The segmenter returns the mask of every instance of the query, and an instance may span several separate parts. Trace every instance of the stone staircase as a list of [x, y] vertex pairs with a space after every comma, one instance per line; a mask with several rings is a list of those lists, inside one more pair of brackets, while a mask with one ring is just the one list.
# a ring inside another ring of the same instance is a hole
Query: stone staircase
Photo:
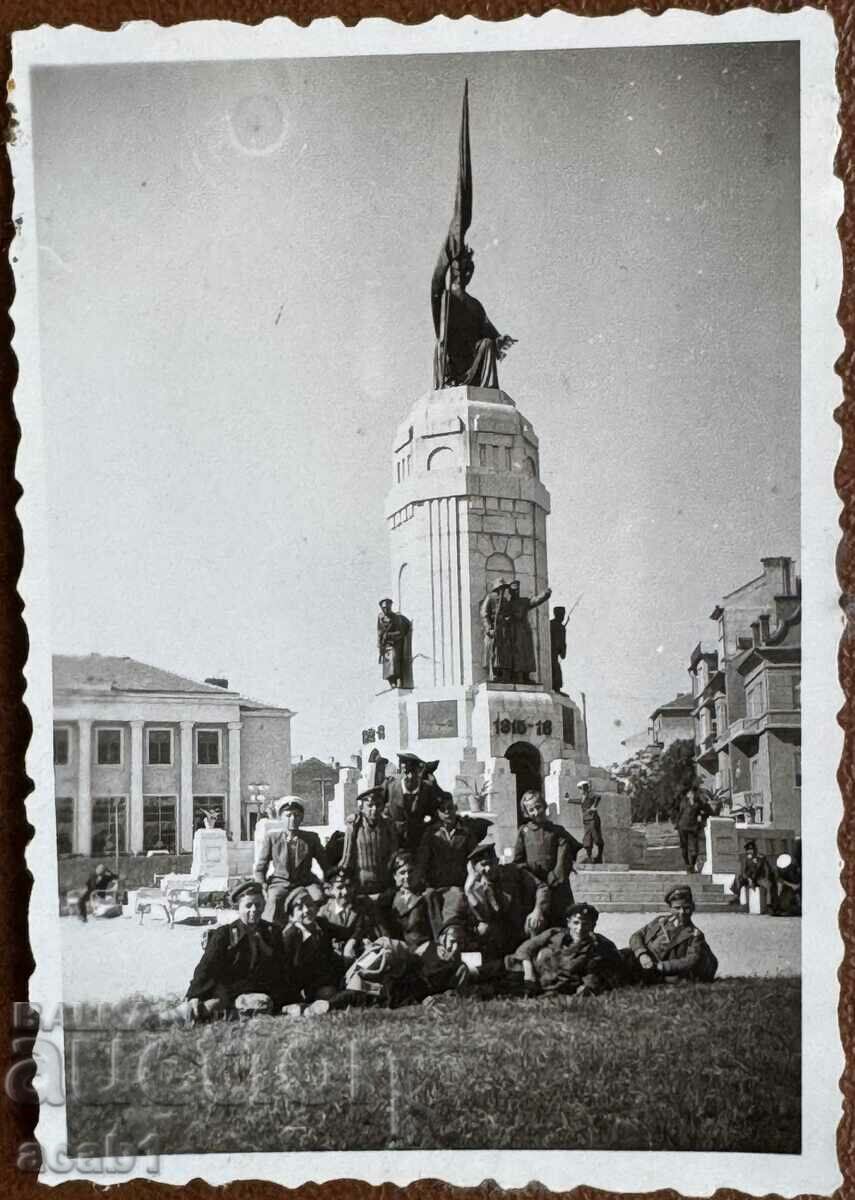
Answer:
[[575, 901], [588, 901], [602, 912], [658, 912], [666, 910], [664, 895], [671, 886], [687, 884], [692, 888], [698, 912], [739, 912], [737, 908], [730, 905], [731, 895], [722, 885], [712, 883], [708, 877], [700, 875], [690, 876], [680, 870], [631, 869], [627, 865], [606, 863], [601, 865], [577, 864], [577, 874], [570, 877]]

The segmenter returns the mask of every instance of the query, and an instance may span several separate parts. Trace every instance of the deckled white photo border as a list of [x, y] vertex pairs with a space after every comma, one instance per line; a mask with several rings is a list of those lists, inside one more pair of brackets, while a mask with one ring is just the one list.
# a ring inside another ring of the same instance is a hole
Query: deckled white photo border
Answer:
[[[35, 786], [27, 811], [35, 832], [27, 857], [35, 881], [30, 909], [30, 937], [36, 964], [29, 998], [50, 1014], [63, 997], [53, 799], [50, 591], [43, 417], [39, 379], [37, 230], [35, 226], [29, 73], [35, 66], [372, 54], [403, 54], [799, 40], [801, 44], [802, 390], [803, 759], [804, 791], [804, 879], [809, 901], [803, 921], [803, 1151], [799, 1156], [708, 1153], [525, 1151], [417, 1151], [175, 1155], [161, 1158], [156, 1180], [176, 1184], [200, 1177], [213, 1184], [258, 1177], [295, 1187], [307, 1181], [358, 1178], [374, 1184], [436, 1178], [458, 1185], [477, 1185], [489, 1178], [508, 1188], [536, 1181], [558, 1191], [584, 1184], [619, 1192], [641, 1192], [668, 1187], [688, 1195], [709, 1195], [722, 1186], [760, 1195], [830, 1194], [840, 1183], [835, 1138], [842, 1107], [838, 1081], [844, 1065], [837, 1023], [838, 971], [842, 955], [837, 916], [841, 901], [836, 836], [843, 809], [835, 776], [842, 752], [842, 734], [835, 719], [843, 698], [837, 682], [837, 646], [842, 624], [834, 566], [840, 506], [832, 480], [841, 440], [832, 415], [843, 394], [832, 366], [844, 347], [836, 316], [843, 274], [836, 225], [843, 207], [842, 187], [832, 172], [838, 137], [834, 29], [829, 15], [808, 8], [788, 15], [745, 10], [717, 16], [671, 11], [654, 19], [636, 11], [618, 17], [580, 18], [557, 12], [499, 23], [441, 18], [413, 27], [371, 18], [348, 30], [336, 18], [317, 21], [305, 30], [282, 18], [254, 27], [225, 22], [196, 22], [170, 28], [137, 22], [114, 32], [42, 27], [13, 38], [14, 88], [10, 96], [18, 123], [12, 155], [18, 235], [12, 247], [17, 293], [12, 313], [20, 375], [14, 399], [22, 433], [16, 473], [24, 492], [18, 509], [27, 549], [20, 585], [30, 640], [26, 701], [35, 727], [26, 766]], [[37, 1133], [51, 1160], [42, 1178], [51, 1184], [87, 1175], [56, 1161], [66, 1139], [65, 1108], [44, 1102]], [[97, 1183], [120, 1182], [130, 1175], [95, 1176]], [[146, 1176], [144, 1163], [131, 1173]]]

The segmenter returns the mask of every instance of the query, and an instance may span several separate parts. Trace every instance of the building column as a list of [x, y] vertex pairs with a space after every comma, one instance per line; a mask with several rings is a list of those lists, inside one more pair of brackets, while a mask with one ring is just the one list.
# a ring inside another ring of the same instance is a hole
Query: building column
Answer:
[[229, 787], [227, 805], [227, 829], [231, 834], [234, 841], [240, 841], [242, 832], [241, 823], [241, 743], [240, 739], [241, 721], [228, 723], [228, 759]]
[[191, 852], [193, 847], [193, 721], [180, 721], [180, 784], [179, 807], [179, 852]]
[[77, 812], [76, 823], [77, 827], [76, 850], [79, 855], [91, 856], [92, 829], [91, 764], [91, 735], [92, 721], [88, 719], [78, 719], [78, 761]]
[[129, 834], [129, 849], [132, 854], [141, 854], [144, 848], [144, 811], [143, 788], [143, 734], [144, 720], [131, 720], [130, 763]]

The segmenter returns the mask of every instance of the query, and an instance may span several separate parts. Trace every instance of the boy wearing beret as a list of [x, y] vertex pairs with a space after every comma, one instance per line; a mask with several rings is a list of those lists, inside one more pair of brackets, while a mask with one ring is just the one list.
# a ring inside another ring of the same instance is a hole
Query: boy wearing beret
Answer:
[[519, 946], [507, 964], [510, 971], [522, 971], [524, 986], [548, 994], [593, 995], [619, 986], [625, 978], [621, 954], [610, 940], [594, 931], [600, 913], [594, 906], [586, 903], [576, 903], [568, 909], [563, 927], [551, 928], [528, 939]]
[[574, 902], [569, 879], [575, 859], [582, 846], [565, 828], [546, 819], [546, 805], [540, 791], [528, 791], [522, 797], [521, 804], [526, 820], [519, 830], [513, 860], [517, 865], [523, 865], [540, 881], [548, 885], [550, 897], [549, 925], [562, 926], [567, 908]]
[[239, 885], [231, 894], [232, 903], [237, 906], [237, 920], [218, 927], [209, 932], [201, 960], [196, 968], [187, 993], [186, 1004], [181, 1006], [178, 1015], [195, 1022], [240, 1011], [277, 1012], [283, 1001], [284, 964], [280, 931], [261, 917], [264, 901], [263, 888], [254, 880]]
[[400, 777], [389, 778], [384, 784], [385, 808], [396, 830], [400, 847], [416, 854], [427, 822], [434, 818], [438, 807], [439, 791], [434, 775], [438, 762], [424, 762], [416, 754], [399, 753]]
[[685, 884], [671, 888], [664, 897], [670, 911], [665, 915], [658, 916], [631, 936], [629, 950], [622, 953], [634, 979], [646, 983], [674, 982], [686, 979], [708, 982], [714, 980], [718, 963], [703, 934], [693, 923], [694, 901], [691, 888]]

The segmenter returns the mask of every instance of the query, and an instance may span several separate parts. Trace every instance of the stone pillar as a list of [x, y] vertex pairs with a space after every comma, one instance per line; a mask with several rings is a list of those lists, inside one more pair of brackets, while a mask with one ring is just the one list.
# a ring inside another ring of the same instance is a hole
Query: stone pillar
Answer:
[[[579, 780], [586, 779], [590, 782], [592, 791], [601, 797], [599, 808], [604, 844], [603, 862], [628, 864], [632, 856], [631, 815], [631, 801], [629, 795], [617, 792], [616, 785], [605, 769], [563, 759], [555, 759], [550, 765], [550, 772], [544, 782], [544, 796], [547, 802], [548, 818], [562, 825], [581, 843], [584, 835], [580, 800], [581, 794], [577, 786]], [[586, 858], [582, 853], [581, 862]]]
[[92, 754], [91, 741], [92, 720], [88, 719], [78, 719], [78, 774], [77, 797], [77, 853], [87, 856], [91, 854], [92, 832], [91, 761]]
[[328, 824], [331, 829], [343, 829], [347, 818], [356, 812], [356, 798], [359, 793], [360, 773], [357, 768], [349, 767], [342, 767], [339, 771], [339, 778], [335, 785], [333, 799], [329, 806], [328, 815]]
[[487, 815], [492, 817], [493, 823], [490, 832], [495, 842], [497, 852], [501, 858], [505, 851], [514, 849], [518, 829], [516, 780], [510, 769], [509, 761], [503, 757], [494, 757], [485, 760], [485, 786], [487, 790]]
[[180, 784], [179, 807], [179, 852], [192, 852], [193, 842], [193, 721], [180, 721]]
[[234, 840], [241, 840], [241, 742], [240, 737], [241, 721], [228, 723], [228, 756], [229, 790], [227, 804], [227, 814], [226, 825]]
[[143, 720], [131, 720], [130, 756], [129, 837], [129, 851], [134, 854], [142, 853], [144, 846], [144, 810], [143, 787]]

